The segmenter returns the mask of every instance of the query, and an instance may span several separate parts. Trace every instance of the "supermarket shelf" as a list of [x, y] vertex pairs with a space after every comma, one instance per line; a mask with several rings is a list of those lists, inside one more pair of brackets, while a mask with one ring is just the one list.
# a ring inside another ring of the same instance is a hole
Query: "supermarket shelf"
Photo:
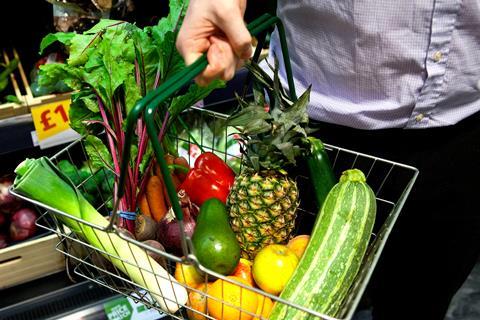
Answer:
[[[43, 281], [33, 282], [27, 284], [33, 292], [29, 293], [29, 298], [9, 306], [0, 309], [0, 320], [6, 320], [29, 319], [47, 319], [58, 318], [58, 316], [73, 313], [79, 310], [84, 310], [88, 308], [118, 295], [106, 288], [98, 286], [88, 281], [81, 282], [76, 284], [71, 284], [64, 274], [58, 274], [44, 278]], [[8, 300], [9, 292], [5, 290], [1, 295]], [[45, 282], [39, 287], [40, 282]]]
[[30, 114], [23, 115], [14, 117], [0, 120], [0, 155], [10, 153], [16, 151], [33, 148], [33, 144], [31, 134], [32, 131], [34, 131], [34, 125]]

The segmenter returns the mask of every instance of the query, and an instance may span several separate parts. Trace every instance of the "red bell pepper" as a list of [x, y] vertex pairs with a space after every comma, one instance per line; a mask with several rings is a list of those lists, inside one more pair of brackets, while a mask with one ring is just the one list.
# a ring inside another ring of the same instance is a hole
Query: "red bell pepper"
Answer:
[[199, 206], [208, 199], [213, 198], [217, 198], [225, 204], [230, 190], [234, 182], [235, 174], [231, 168], [221, 159], [212, 152], [205, 152], [196, 159], [194, 167], [190, 170], [180, 188], [185, 190], [191, 201]]

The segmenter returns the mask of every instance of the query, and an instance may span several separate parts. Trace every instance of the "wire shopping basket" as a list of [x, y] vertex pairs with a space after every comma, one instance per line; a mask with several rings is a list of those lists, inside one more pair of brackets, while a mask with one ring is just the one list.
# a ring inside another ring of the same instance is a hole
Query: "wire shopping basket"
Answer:
[[[215, 301], [223, 308], [235, 311], [233, 319], [266, 319], [260, 313], [244, 308], [242, 303], [238, 306], [214, 296], [207, 291], [178, 282], [172, 276], [179, 266], [193, 266], [202, 271], [205, 285], [213, 278], [236, 284], [240, 288], [240, 297], [251, 292], [268, 297], [276, 303], [287, 304], [303, 313], [304, 318], [333, 319], [351, 319], [363, 294], [388, 237], [418, 175], [417, 169], [409, 166], [327, 144], [326, 148], [337, 176], [346, 169], [355, 168], [362, 170], [375, 194], [377, 202], [377, 217], [370, 243], [360, 269], [336, 318], [331, 317], [235, 281], [206, 268], [199, 263], [194, 253], [190, 238], [186, 236], [183, 227], [183, 216], [175, 189], [171, 180], [162, 147], [157, 139], [151, 139], [156, 159], [161, 169], [171, 203], [180, 227], [183, 254], [181, 258], [138, 241], [120, 232], [114, 224], [118, 206], [118, 199], [122, 198], [130, 151], [127, 147], [122, 161], [117, 193], [117, 203], [114, 203], [109, 226], [99, 226], [56, 209], [11, 190], [17, 196], [47, 210], [38, 220], [37, 224], [58, 234], [60, 240], [56, 248], [74, 261], [74, 272], [79, 275], [166, 313], [177, 319], [216, 319], [209, 314], [208, 304], [204, 303], [205, 308], [194, 308], [191, 294], [195, 293], [205, 301]], [[154, 118], [155, 108], [188, 83], [207, 66], [207, 59], [203, 56], [193, 64], [172, 77], [156, 90], [151, 92], [134, 107], [128, 116], [126, 128], [126, 146], [131, 142], [136, 120], [143, 114], [150, 138], [158, 136]], [[182, 118], [208, 123], [217, 129], [210, 138], [201, 133], [199, 141], [191, 141], [191, 135], [178, 134], [173, 138], [178, 146], [183, 146], [188, 150], [191, 145], [199, 143], [202, 148], [214, 152], [225, 160], [239, 157], [238, 153], [227, 146], [228, 135], [226, 123], [227, 115], [200, 108], [191, 108], [182, 114]], [[62, 216], [71, 218], [81, 225], [87, 226], [113, 243], [120, 237], [130, 252], [128, 259], [121, 255], [115, 250], [108, 250], [102, 246], [95, 246], [66, 226], [61, 220]], [[276, 24], [279, 31], [291, 96], [296, 98], [283, 28], [277, 17], [265, 15], [248, 25], [251, 34], [258, 35]], [[84, 143], [81, 138], [52, 157], [51, 161], [56, 164], [63, 159], [77, 162], [88, 158]], [[303, 199], [298, 210], [296, 232], [304, 231], [303, 227], [314, 224], [315, 214], [311, 202]], [[137, 260], [143, 251], [157, 255], [165, 272], [160, 272], [152, 265], [140, 265]], [[94, 177], [98, 172], [90, 167], [90, 175], [76, 186], [79, 191], [89, 182], [98, 183]], [[106, 205], [110, 198], [102, 198], [102, 202], [96, 209], [105, 215], [110, 213]], [[309, 177], [300, 173], [297, 178], [301, 190], [304, 184], [308, 189]], [[179, 287], [187, 289], [188, 295], [180, 295]], [[137, 274], [141, 281], [132, 281], [132, 273]], [[258, 46], [253, 58], [259, 55], [262, 46]], [[113, 260], [120, 261], [120, 265], [109, 263]], [[157, 286], [148, 285], [156, 280]]]

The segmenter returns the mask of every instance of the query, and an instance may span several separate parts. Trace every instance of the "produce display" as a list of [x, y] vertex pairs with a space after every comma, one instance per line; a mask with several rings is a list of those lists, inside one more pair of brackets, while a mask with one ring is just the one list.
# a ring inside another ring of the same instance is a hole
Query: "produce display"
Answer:
[[[48, 64], [41, 67], [39, 79], [46, 85], [56, 83], [61, 79], [77, 92], [73, 94], [70, 115], [73, 128], [82, 134], [87, 160], [78, 164], [64, 159], [55, 164], [47, 158], [27, 159], [16, 168], [15, 191], [70, 215], [57, 217], [81, 241], [95, 250], [90, 262], [100, 269], [113, 272], [147, 290], [160, 309], [173, 314], [184, 308], [189, 319], [245, 320], [260, 319], [304, 319], [307, 313], [275, 300], [275, 296], [318, 312], [335, 316], [352, 285], [368, 246], [376, 214], [376, 198], [359, 169], [345, 170], [339, 180], [335, 176], [322, 142], [310, 135], [307, 110], [310, 88], [293, 102], [280, 83], [278, 66], [271, 67], [273, 78], [253, 61], [246, 66], [254, 78], [254, 98], [249, 100], [238, 97], [238, 108], [221, 127], [226, 133], [220, 142], [203, 145], [203, 135], [197, 142], [194, 136], [205, 129], [214, 137], [218, 134], [216, 126], [200, 124], [189, 131], [180, 119], [191, 105], [224, 84], [217, 81], [205, 89], [192, 84], [183, 95], [178, 95], [159, 106], [154, 117], [159, 134], [156, 138], [165, 151], [165, 157], [156, 159], [143, 119], [138, 120], [132, 144], [126, 145], [124, 121], [135, 103], [185, 66], [173, 44], [185, 11], [182, 1], [171, 1], [170, 14], [155, 26], [142, 29], [122, 21], [104, 20], [83, 34], [59, 33], [49, 36], [42, 46], [61, 41], [70, 52], [65, 64]], [[311, 234], [297, 234], [298, 216], [303, 191], [314, 194], [318, 211]], [[301, 189], [294, 172], [301, 160], [307, 164], [313, 191]], [[173, 183], [183, 215], [183, 224], [176, 216], [167, 189], [172, 193], [169, 180]], [[119, 185], [120, 165], [126, 150], [130, 150], [125, 186]], [[119, 206], [115, 230], [103, 230], [111, 223], [111, 211], [117, 202]], [[14, 234], [23, 234], [25, 214], [21, 217], [12, 219], [19, 228]], [[222, 154], [233, 150], [234, 143], [239, 159]], [[157, 252], [140, 247], [134, 240], [155, 248]], [[187, 252], [183, 246], [182, 233], [189, 238]], [[126, 192], [117, 200], [120, 186]], [[78, 222], [74, 218], [93, 224], [99, 228]], [[105, 206], [102, 214], [94, 208]], [[175, 140], [187, 136], [189, 142]], [[192, 145], [197, 154], [192, 158]]]
[[0, 249], [35, 236], [38, 232], [35, 222], [38, 216], [37, 212], [24, 202], [10, 194], [8, 190], [14, 182], [8, 176], [0, 179]]

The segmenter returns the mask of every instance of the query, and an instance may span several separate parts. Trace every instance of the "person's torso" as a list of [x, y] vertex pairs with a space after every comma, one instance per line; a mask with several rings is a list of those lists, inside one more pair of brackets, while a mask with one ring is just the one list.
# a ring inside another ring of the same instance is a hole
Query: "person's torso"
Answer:
[[[399, 128], [422, 128], [451, 125], [480, 110], [480, 0], [425, 0], [407, 1], [385, 0], [305, 0], [299, 1], [279, 0], [277, 13], [285, 25], [297, 92], [301, 93], [312, 83], [312, 91], [309, 112], [313, 119], [362, 129]], [[281, 52], [277, 34], [273, 34], [270, 53], [279, 57], [282, 66]]]

